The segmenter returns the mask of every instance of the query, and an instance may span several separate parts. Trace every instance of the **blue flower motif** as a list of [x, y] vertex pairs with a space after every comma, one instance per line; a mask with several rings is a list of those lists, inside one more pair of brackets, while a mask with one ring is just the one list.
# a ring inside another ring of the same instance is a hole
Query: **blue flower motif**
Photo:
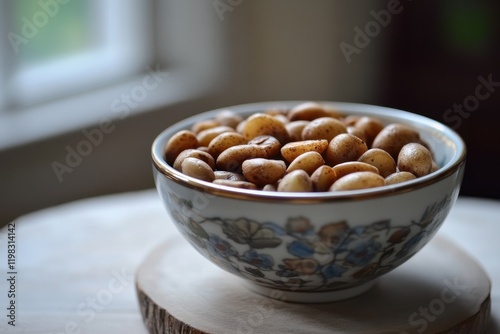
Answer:
[[365, 231], [366, 227], [364, 226], [356, 226], [352, 228], [351, 229], [351, 233], [358, 235], [362, 235]]
[[277, 224], [268, 222], [261, 225], [265, 228], [267, 228], [273, 231], [276, 235], [281, 236], [282, 236], [286, 234], [284, 229], [278, 225]]
[[413, 251], [424, 237], [426, 233], [423, 230], [412, 237], [405, 243], [401, 249], [395, 256], [399, 258], [405, 256]]
[[326, 278], [341, 277], [348, 269], [344, 267], [332, 263], [327, 265], [322, 268], [322, 273]]
[[304, 217], [292, 217], [294, 218], [289, 218], [285, 225], [286, 234], [287, 233], [293, 236], [300, 237], [311, 235], [314, 235], [314, 227], [311, 223], [309, 219]]
[[276, 237], [275, 232], [271, 229], [258, 222], [244, 218], [240, 218], [232, 221], [223, 221], [223, 233], [230, 239], [240, 244], [244, 244], [248, 245], [252, 248], [262, 249], [263, 248], [273, 248], [279, 246], [282, 242], [281, 238]]
[[335, 253], [338, 254], [349, 251], [350, 243], [356, 239], [352, 237], [347, 237], [343, 239], [334, 250]]
[[278, 265], [279, 269], [276, 273], [277, 276], [282, 277], [297, 277], [299, 274], [295, 271], [290, 269], [283, 265]]
[[256, 252], [257, 251], [251, 249], [251, 250], [246, 251], [243, 255], [242, 260], [259, 268], [265, 270], [271, 270], [274, 264], [273, 258], [270, 256], [266, 254], [260, 254]]
[[356, 266], [364, 266], [368, 264], [379, 252], [381, 248], [381, 244], [373, 239], [365, 240], [362, 241], [352, 249], [350, 251], [345, 260], [346, 263]]
[[302, 258], [307, 258], [312, 256], [315, 252], [314, 248], [310, 245], [306, 243], [299, 241], [294, 241], [286, 247], [289, 253], [295, 256]]
[[227, 241], [222, 239], [216, 235], [212, 234], [211, 233], [209, 237], [209, 241], [207, 244], [207, 248], [209, 252], [215, 256], [224, 258], [228, 258], [232, 256], [236, 256], [237, 252]]

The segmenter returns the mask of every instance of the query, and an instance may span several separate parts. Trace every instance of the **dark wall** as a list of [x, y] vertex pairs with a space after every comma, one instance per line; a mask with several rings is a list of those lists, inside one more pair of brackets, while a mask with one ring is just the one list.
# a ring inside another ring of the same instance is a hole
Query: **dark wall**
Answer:
[[384, 105], [399, 108], [427, 116], [454, 128], [463, 138], [469, 150], [461, 195], [500, 198], [500, 178], [494, 176], [495, 164], [500, 154], [499, 126], [500, 122], [500, 23], [497, 16], [500, 12], [500, 1], [477, 1], [447, 0], [441, 1], [407, 2], [404, 10], [396, 16], [387, 28], [389, 45], [387, 50], [386, 65], [388, 72], [380, 79], [384, 88], [380, 103]]

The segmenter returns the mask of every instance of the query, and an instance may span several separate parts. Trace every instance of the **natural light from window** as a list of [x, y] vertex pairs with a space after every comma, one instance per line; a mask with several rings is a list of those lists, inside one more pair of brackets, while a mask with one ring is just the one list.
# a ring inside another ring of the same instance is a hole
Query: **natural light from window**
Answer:
[[[104, 119], [122, 119], [123, 115], [116, 112], [116, 101], [126, 100], [128, 95], [133, 95], [134, 99], [127, 110], [132, 114], [144, 113], [212, 93], [224, 82], [227, 66], [224, 62], [225, 39], [229, 37], [210, 1], [157, 0], [30, 0], [0, 1], [0, 90], [0, 151], [92, 127]], [[151, 76], [159, 80], [157, 89], [144, 91], [144, 83]]]
[[8, 1], [0, 16], [8, 22], [4, 27], [8, 41], [7, 49], [2, 51], [6, 58], [4, 81], [6, 88], [5, 105], [9, 110], [32, 105], [87, 90], [96, 88], [141, 71], [150, 59], [152, 49], [148, 36], [146, 2], [129, 0], [95, 0], [81, 1], [59, 0]]

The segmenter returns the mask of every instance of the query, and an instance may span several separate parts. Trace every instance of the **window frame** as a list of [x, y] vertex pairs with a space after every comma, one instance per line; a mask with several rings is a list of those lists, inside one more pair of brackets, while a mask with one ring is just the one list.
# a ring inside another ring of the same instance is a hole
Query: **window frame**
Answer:
[[[96, 31], [92, 33], [96, 43], [95, 47], [75, 55], [25, 67], [17, 67], [15, 59], [11, 65], [14, 70], [6, 84], [9, 96], [8, 103], [11, 107], [28, 106], [94, 88], [100, 85], [124, 78], [140, 71], [152, 58], [152, 48], [147, 38], [142, 39], [141, 36], [150, 36], [151, 32], [144, 23], [150, 11], [151, 1], [117, 0], [100, 1], [96, 0], [87, 0], [87, 4], [94, 15], [103, 15], [95, 18]], [[133, 39], [129, 44], [124, 40], [123, 36]], [[23, 52], [22, 48], [29, 45], [20, 44], [18, 52]], [[16, 53], [11, 44], [9, 52]], [[50, 24], [50, 17], [46, 14], [48, 18], [47, 24]], [[59, 12], [64, 5], [59, 5]], [[118, 11], [121, 15], [115, 15]], [[31, 40], [27, 38], [27, 44]]]
[[[149, 17], [153, 22], [155, 29], [147, 42], [153, 50], [151, 59], [137, 72], [108, 85], [97, 85], [88, 90], [39, 103], [28, 104], [18, 108], [11, 108], [0, 112], [0, 151], [93, 126], [104, 120], [123, 119], [124, 115], [116, 112], [113, 108], [113, 102], [125, 93], [131, 92], [134, 88], [144, 84], [145, 77], [158, 69], [163, 70], [161, 88], [149, 92], [148, 97], [135, 107], [128, 110], [126, 116], [147, 112], [190, 99], [194, 99], [216, 92], [225, 82], [228, 70], [224, 63], [224, 43], [228, 37], [224, 26], [220, 21], [210, 2], [199, 0], [192, 3], [176, 0], [167, 1], [151, 0], [152, 6]], [[207, 50], [207, 43], [196, 43], [207, 39], [212, 38]], [[186, 40], [194, 40], [196, 42], [186, 44]]]

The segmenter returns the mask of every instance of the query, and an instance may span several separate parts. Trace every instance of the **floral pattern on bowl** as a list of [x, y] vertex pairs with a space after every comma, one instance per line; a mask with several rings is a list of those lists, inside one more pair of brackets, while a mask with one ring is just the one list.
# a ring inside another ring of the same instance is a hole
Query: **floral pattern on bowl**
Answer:
[[334, 221], [321, 224], [313, 224], [308, 217], [302, 216], [289, 217], [284, 224], [268, 221], [260, 222], [244, 217], [233, 219], [221, 217], [205, 217], [193, 210], [193, 203], [170, 192], [166, 196], [172, 217], [180, 231], [199, 252], [223, 269], [238, 276], [246, 278], [261, 286], [294, 291], [330, 291], [360, 285], [392, 270], [415, 254], [423, 245], [429, 241], [445, 218], [452, 206], [452, 196], [448, 195], [427, 207], [417, 221], [395, 222], [390, 219], [379, 220], [363, 225], [352, 225], [347, 221]]

